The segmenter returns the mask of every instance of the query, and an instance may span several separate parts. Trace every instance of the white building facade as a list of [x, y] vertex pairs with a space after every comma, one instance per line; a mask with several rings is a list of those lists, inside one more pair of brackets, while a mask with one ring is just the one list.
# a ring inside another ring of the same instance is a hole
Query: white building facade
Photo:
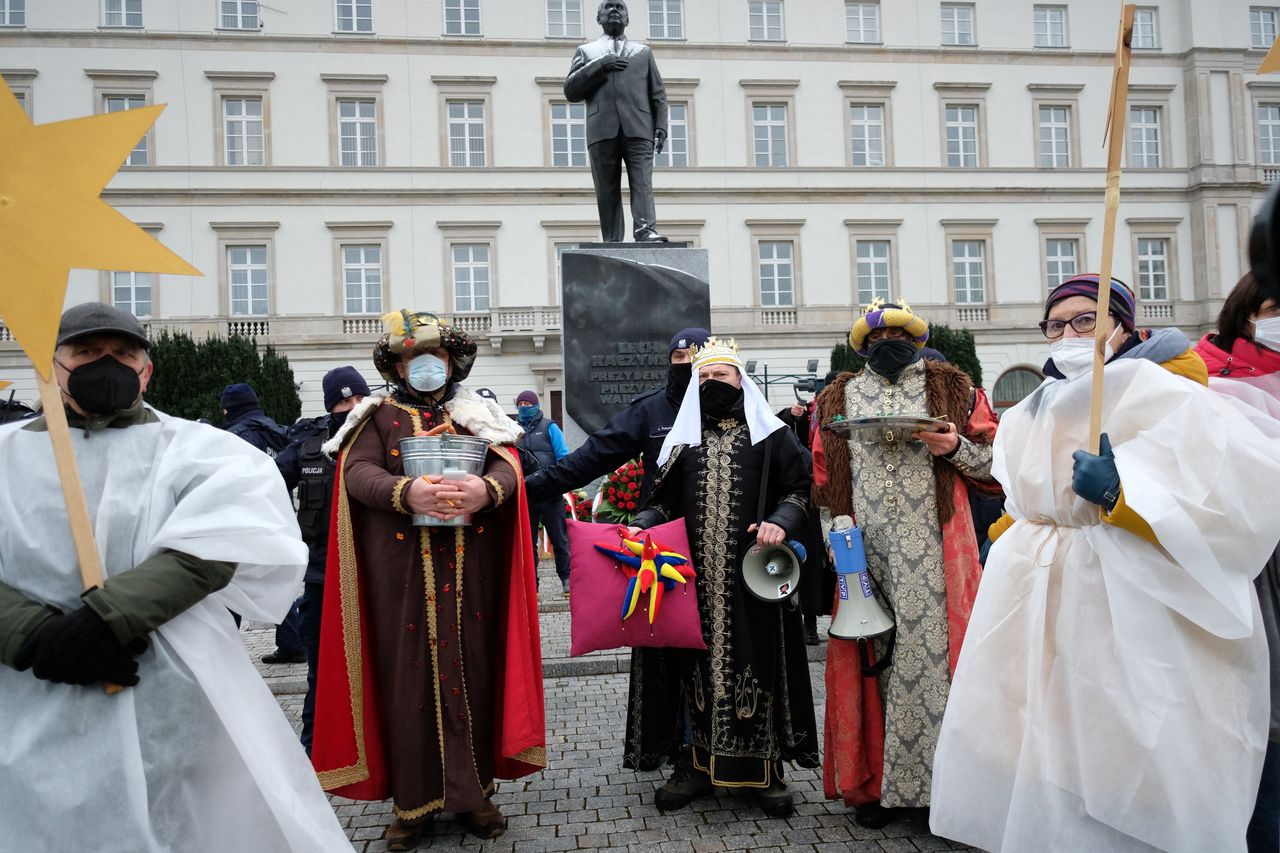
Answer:
[[[595, 0], [56, 0], [0, 0], [0, 72], [37, 124], [159, 102], [168, 106], [105, 193], [106, 199], [204, 272], [204, 278], [76, 271], [67, 302], [102, 299], [132, 310], [151, 326], [208, 334], [243, 333], [286, 353], [301, 384], [305, 415], [320, 412], [320, 375], [347, 362], [376, 379], [369, 357], [383, 311], [404, 307], [438, 312], [478, 335], [482, 350], [471, 383], [493, 388], [508, 406], [523, 387], [549, 394], [558, 412], [562, 391], [557, 252], [599, 238], [581, 105], [566, 104], [561, 87], [575, 45], [598, 36]], [[974, 332], [987, 385], [999, 402], [1047, 356], [1036, 322], [1048, 287], [1077, 271], [1097, 270], [1101, 253], [1106, 120], [1119, 4], [1110, 0], [972, 0], [632, 0], [628, 36], [652, 45], [672, 108], [671, 142], [654, 179], [660, 231], [709, 251], [713, 332], [731, 336], [772, 375], [799, 373], [843, 339], [859, 306], [875, 296], [905, 300], [931, 320]], [[1114, 272], [1138, 290], [1142, 325], [1177, 325], [1193, 336], [1211, 328], [1224, 296], [1247, 268], [1245, 246], [1251, 212], [1280, 170], [1280, 78], [1259, 78], [1255, 69], [1276, 35], [1280, 9], [1241, 0], [1162, 0], [1139, 6]], [[19, 398], [36, 396], [21, 354], [0, 325], [0, 378], [16, 380]], [[768, 388], [779, 407], [792, 398], [789, 382]]]

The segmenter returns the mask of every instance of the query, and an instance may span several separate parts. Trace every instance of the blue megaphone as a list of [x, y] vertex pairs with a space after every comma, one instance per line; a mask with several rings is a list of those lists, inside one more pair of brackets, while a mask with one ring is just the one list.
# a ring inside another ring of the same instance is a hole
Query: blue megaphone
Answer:
[[894, 624], [876, 599], [868, 571], [861, 530], [855, 526], [849, 516], [839, 516], [834, 519], [828, 537], [835, 563], [839, 603], [829, 631], [830, 636], [839, 639], [864, 639], [882, 635], [892, 630]]

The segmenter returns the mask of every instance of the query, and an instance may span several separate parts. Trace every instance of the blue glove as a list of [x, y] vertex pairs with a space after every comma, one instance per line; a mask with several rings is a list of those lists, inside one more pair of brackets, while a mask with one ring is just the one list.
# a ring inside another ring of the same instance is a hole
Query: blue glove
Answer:
[[1074, 492], [1086, 500], [1102, 507], [1109, 512], [1113, 509], [1120, 495], [1121, 483], [1108, 435], [1103, 432], [1100, 438], [1100, 454], [1096, 455], [1080, 450], [1073, 453], [1074, 464], [1072, 486]]

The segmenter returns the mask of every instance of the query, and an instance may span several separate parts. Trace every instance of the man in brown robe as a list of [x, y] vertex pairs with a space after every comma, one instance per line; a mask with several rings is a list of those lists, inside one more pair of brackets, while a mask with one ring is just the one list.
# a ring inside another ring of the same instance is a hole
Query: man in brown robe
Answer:
[[[418, 844], [425, 820], [441, 810], [458, 814], [473, 834], [488, 839], [503, 833], [506, 821], [490, 800], [495, 777], [515, 778], [545, 767], [545, 738], [535, 579], [520, 468], [512, 446], [522, 431], [496, 405], [460, 385], [473, 364], [477, 345], [464, 333], [429, 315], [400, 312], [386, 316], [388, 331], [374, 349], [374, 364], [393, 387], [389, 396], [371, 397], [354, 409], [326, 449], [340, 452], [331, 541], [324, 618], [313, 760], [325, 789], [356, 799], [393, 799], [395, 818], [386, 832], [390, 850], [409, 850]], [[456, 480], [405, 476], [399, 440], [441, 428], [491, 441], [482, 475]], [[469, 526], [414, 527], [414, 513], [444, 520], [471, 515]]]

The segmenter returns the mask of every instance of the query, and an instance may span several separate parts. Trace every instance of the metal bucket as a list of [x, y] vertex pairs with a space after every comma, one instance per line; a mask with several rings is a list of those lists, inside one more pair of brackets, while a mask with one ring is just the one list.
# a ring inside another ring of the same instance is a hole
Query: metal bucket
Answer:
[[[479, 475], [483, 473], [489, 440], [471, 436], [443, 434], [432, 436], [414, 436], [401, 439], [399, 445], [405, 475], [413, 477], [461, 475], [470, 474]], [[447, 521], [424, 515], [413, 515], [413, 526], [442, 527], [455, 527], [466, 526], [471, 523], [471, 516], [459, 516]]]

